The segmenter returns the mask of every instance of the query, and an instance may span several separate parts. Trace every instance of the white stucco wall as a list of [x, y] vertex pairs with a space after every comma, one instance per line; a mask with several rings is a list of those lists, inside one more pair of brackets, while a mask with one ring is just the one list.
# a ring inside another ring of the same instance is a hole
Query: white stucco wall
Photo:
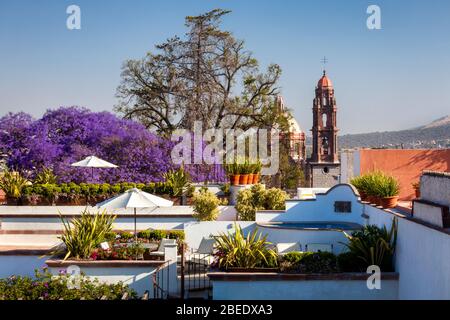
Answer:
[[443, 205], [450, 206], [450, 173], [444, 173], [440, 175], [436, 175], [426, 173], [421, 176], [420, 181], [420, 187], [421, 199], [423, 199], [437, 203]]
[[44, 257], [29, 255], [23, 255], [19, 256], [13, 255], [0, 255], [0, 279], [6, 278], [12, 275], [34, 276], [34, 269], [40, 269], [45, 265], [45, 261], [49, 258], [48, 257]]
[[[399, 299], [450, 299], [450, 235], [404, 218], [398, 218], [398, 234], [395, 261], [396, 261], [396, 271], [400, 274], [399, 287]], [[369, 224], [375, 224], [379, 226], [386, 225], [390, 227], [394, 215], [366, 204], [365, 212], [370, 216], [369, 220]]]
[[[185, 241], [188, 246], [188, 248], [193, 250], [197, 249], [203, 237], [208, 238], [212, 236], [216, 236], [222, 233], [234, 232], [234, 222], [230, 221], [206, 221], [200, 222], [195, 222], [184, 223]], [[240, 225], [244, 233], [252, 231], [256, 226], [255, 222], [251, 221], [237, 221], [236, 223]]]
[[[352, 188], [346, 184], [342, 184], [330, 189], [326, 194], [316, 194], [316, 199], [306, 200], [290, 200], [286, 202], [286, 212], [266, 211], [257, 212], [256, 219], [257, 222], [264, 222], [273, 221], [282, 222], [305, 221], [338, 221], [353, 222], [362, 224], [363, 220], [361, 216], [363, 206], [359, 200], [359, 197], [355, 196]], [[351, 201], [351, 213], [339, 213], [335, 212], [334, 205], [336, 201]]]
[[386, 280], [382, 281], [381, 290], [368, 290], [365, 280], [319, 280], [277, 281], [271, 280], [269, 281], [213, 281], [213, 299], [216, 300], [342, 300], [346, 299], [363, 300], [394, 300], [398, 298], [398, 280]]

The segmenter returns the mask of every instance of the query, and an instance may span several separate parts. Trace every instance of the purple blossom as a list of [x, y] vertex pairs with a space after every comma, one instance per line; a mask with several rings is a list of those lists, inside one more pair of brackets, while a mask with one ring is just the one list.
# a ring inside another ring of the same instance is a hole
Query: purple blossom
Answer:
[[[108, 112], [92, 112], [85, 108], [73, 107], [62, 107], [55, 110], [48, 110], [41, 119], [35, 120], [29, 115], [22, 113], [8, 114], [0, 119], [0, 156], [5, 158], [9, 167], [33, 172], [34, 174], [44, 167], [51, 168], [58, 177], [60, 183], [65, 182], [89, 182], [102, 183], [131, 182], [142, 183], [163, 181], [163, 174], [169, 170], [178, 168], [172, 163], [170, 155], [175, 142], [160, 137], [147, 130], [144, 126], [134, 121], [119, 118]], [[225, 176], [221, 165], [187, 165], [186, 169], [191, 175], [193, 181], [225, 181]], [[93, 178], [91, 168], [70, 167], [71, 163], [79, 161], [89, 155], [94, 155], [119, 166], [113, 169], [95, 169]]]

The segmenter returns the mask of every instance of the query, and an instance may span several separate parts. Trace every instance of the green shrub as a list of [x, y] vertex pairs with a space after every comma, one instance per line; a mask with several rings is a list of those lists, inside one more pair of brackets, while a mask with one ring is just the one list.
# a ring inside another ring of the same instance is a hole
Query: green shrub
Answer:
[[219, 213], [219, 209], [218, 208], [221, 202], [216, 195], [211, 192], [207, 190], [208, 191], [201, 191], [194, 194], [193, 199], [193, 206], [195, 214], [194, 215], [195, 218], [201, 221], [212, 221], [216, 220]]
[[357, 257], [353, 252], [348, 251], [340, 254], [337, 257], [337, 261], [338, 267], [341, 272], [365, 272], [367, 268], [362, 260]]
[[125, 231], [123, 231], [119, 233], [120, 238], [123, 240], [127, 240], [134, 239], [134, 237], [133, 233]]
[[309, 273], [331, 273], [338, 272], [337, 258], [333, 253], [327, 252], [290, 252], [280, 258], [280, 268], [282, 272]]
[[285, 209], [285, 202], [288, 197], [287, 193], [282, 190], [276, 188], [272, 188], [267, 190], [261, 184], [257, 184], [248, 189], [241, 190], [238, 194], [236, 208], [240, 220], [247, 221], [254, 221], [255, 219], [256, 211], [261, 210], [281, 210]]
[[56, 276], [52, 275], [46, 268], [42, 272], [36, 269], [34, 278], [26, 276], [12, 276], [6, 279], [0, 279], [0, 300], [79, 300], [83, 298], [85, 300], [100, 300], [102, 297], [108, 300], [120, 300], [125, 293], [132, 299], [137, 298], [137, 293], [126, 285], [121, 282], [113, 284], [100, 283], [97, 279], [92, 280], [82, 274], [77, 278], [76, 287], [75, 289], [72, 276], [63, 272]]
[[85, 209], [79, 217], [74, 218], [69, 222], [64, 219], [60, 216], [64, 229], [62, 236], [60, 238], [65, 246], [65, 249], [55, 249], [51, 254], [56, 255], [65, 254], [64, 260], [68, 258], [81, 259], [88, 259], [95, 248], [97, 248], [101, 242], [105, 241], [105, 236], [112, 231], [112, 225], [116, 217], [108, 214], [106, 211], [98, 212], [91, 214], [88, 209]]
[[276, 188], [271, 188], [266, 191], [266, 192], [264, 196], [265, 198], [265, 203], [264, 208], [268, 210], [284, 210], [285, 208], [285, 202], [288, 197], [287, 193], [284, 191], [280, 189]]
[[138, 238], [152, 240], [160, 240], [164, 238], [175, 239], [183, 241], [185, 237], [184, 231], [182, 230], [144, 230], [139, 232], [138, 233]]
[[366, 226], [361, 230], [356, 231], [350, 235], [343, 231], [350, 243], [345, 244], [351, 253], [361, 261], [361, 265], [356, 264], [364, 270], [371, 265], [378, 265], [382, 271], [390, 271], [394, 270], [393, 261], [395, 250], [397, 234], [397, 226], [396, 219], [394, 219], [389, 232], [386, 227], [380, 228], [374, 225]]
[[272, 244], [267, 241], [267, 235], [263, 235], [256, 228], [245, 237], [242, 230], [238, 224], [235, 224], [235, 233], [228, 232], [227, 234], [223, 233], [218, 236], [214, 236], [215, 240], [215, 250], [214, 255], [216, 260], [214, 264], [217, 268], [226, 269], [235, 267], [238, 268], [252, 268], [277, 267], [277, 254], [271, 249], [267, 247]]

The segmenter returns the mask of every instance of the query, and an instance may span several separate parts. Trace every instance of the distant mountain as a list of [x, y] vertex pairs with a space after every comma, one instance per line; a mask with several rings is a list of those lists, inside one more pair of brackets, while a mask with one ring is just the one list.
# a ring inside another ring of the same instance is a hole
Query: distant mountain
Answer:
[[352, 134], [344, 135], [339, 137], [339, 148], [344, 149], [360, 147], [375, 148], [450, 148], [450, 116], [445, 116], [434, 121], [426, 125], [416, 128], [406, 130], [383, 132], [377, 132], [361, 134]]

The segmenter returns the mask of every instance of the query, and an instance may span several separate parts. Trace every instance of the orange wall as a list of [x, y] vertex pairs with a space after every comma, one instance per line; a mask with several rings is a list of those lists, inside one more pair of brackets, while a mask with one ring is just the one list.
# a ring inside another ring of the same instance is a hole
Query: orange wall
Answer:
[[423, 170], [445, 171], [450, 173], [450, 149], [435, 149], [433, 150], [427, 149], [360, 149], [360, 172], [363, 174], [375, 170], [380, 170], [389, 173], [399, 179], [401, 187], [400, 200], [409, 200], [414, 198], [414, 190], [411, 185], [413, 182], [417, 182]]

